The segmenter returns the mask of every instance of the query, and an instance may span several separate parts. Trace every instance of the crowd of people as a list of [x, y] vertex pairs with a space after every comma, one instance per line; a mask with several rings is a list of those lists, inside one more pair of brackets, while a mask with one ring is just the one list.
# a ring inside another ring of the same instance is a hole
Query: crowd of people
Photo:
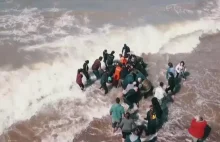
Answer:
[[[141, 136], [144, 131], [146, 136], [149, 136], [148, 141], [152, 140], [156, 137], [158, 129], [162, 126], [163, 122], [162, 118], [163, 114], [163, 108], [161, 107], [164, 102], [164, 100], [167, 96], [171, 96], [175, 94], [175, 88], [178, 80], [181, 78], [184, 80], [186, 79], [185, 73], [186, 69], [184, 61], [181, 61], [175, 68], [171, 62], [168, 63], [168, 68], [166, 74], [168, 85], [166, 88], [164, 82], [160, 82], [158, 87], [152, 89], [153, 98], [151, 100], [151, 104], [145, 118], [147, 125], [146, 127], [137, 126], [134, 119], [131, 116], [130, 110], [132, 110], [135, 104], [139, 107], [139, 102], [146, 93], [142, 93], [142, 90], [146, 89], [143, 82], [146, 80], [146, 65], [143, 61], [143, 59], [135, 55], [130, 53], [130, 49], [125, 43], [121, 54], [119, 54], [120, 60], [115, 62], [114, 50], [109, 54], [107, 50], [102, 51], [104, 55], [95, 60], [92, 66], [92, 70], [97, 79], [100, 79], [100, 89], [103, 89], [106, 95], [109, 91], [107, 85], [107, 83], [117, 88], [122, 87], [123, 88], [122, 97], [123, 100], [129, 107], [127, 111], [125, 111], [124, 107], [120, 104], [121, 100], [118, 96], [115, 101], [110, 110], [110, 114], [112, 117], [112, 122], [113, 132], [115, 132], [120, 128], [122, 132], [122, 142], [141, 142]], [[198, 140], [203, 138], [205, 129], [207, 123], [202, 117], [196, 116], [192, 121], [189, 131], [194, 142]], [[83, 91], [85, 87], [82, 80], [84, 74], [88, 82], [90, 82], [89, 68], [88, 65], [90, 61], [86, 60], [82, 68], [78, 69], [76, 80], [76, 82]], [[101, 62], [104, 61], [105, 69], [101, 69]]]

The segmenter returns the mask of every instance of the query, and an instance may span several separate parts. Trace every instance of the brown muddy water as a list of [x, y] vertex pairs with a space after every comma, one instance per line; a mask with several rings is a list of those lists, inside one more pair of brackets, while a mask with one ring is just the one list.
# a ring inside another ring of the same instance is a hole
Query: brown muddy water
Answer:
[[[220, 142], [220, 95], [219, 91], [220, 67], [220, 49], [219, 47], [220, 35], [213, 35], [201, 38], [201, 42], [193, 52], [189, 54], [177, 54], [173, 55], [163, 54], [153, 54], [145, 55], [144, 58], [149, 64], [148, 69], [149, 77], [156, 86], [159, 81], [165, 81], [164, 76], [167, 62], [170, 61], [176, 65], [179, 61], [183, 60], [186, 62], [187, 70], [190, 73], [186, 81], [182, 82], [180, 90], [175, 96], [175, 102], [168, 104], [168, 120], [158, 132], [158, 142], [184, 142], [187, 137], [188, 139], [187, 129], [193, 116], [200, 115], [206, 119], [212, 129], [212, 131], [206, 142]], [[58, 114], [55, 109], [46, 107], [48, 110], [41, 111], [29, 120], [24, 121], [13, 124], [5, 133], [0, 136], [0, 142], [41, 142], [48, 134], [53, 136], [53, 139], [47, 141], [57, 142], [60, 140], [55, 140], [59, 133], [52, 133], [53, 129], [59, 129], [59, 132], [65, 132], [71, 124], [73, 126], [74, 117], [77, 118], [77, 113], [72, 117], [66, 119], [65, 123], [61, 123], [53, 126], [48, 124], [53, 121], [57, 121], [62, 118], [62, 115]], [[82, 117], [77, 120], [79, 125], [75, 125], [75, 131], [72, 133], [81, 132], [73, 138], [73, 142], [121, 142], [121, 134], [116, 135], [112, 134], [110, 115], [102, 118], [96, 118], [86, 127], [80, 132], [80, 125], [87, 119]], [[114, 90], [108, 95], [112, 97], [102, 96], [101, 100], [106, 103], [114, 102], [115, 96], [119, 95], [121, 90]], [[150, 103], [149, 99], [141, 101], [140, 112], [142, 119], [146, 114], [146, 110]], [[70, 106], [72, 102], [63, 102], [61, 101], [59, 105], [62, 106], [62, 102]], [[76, 105], [71, 109], [80, 109]], [[97, 91], [92, 93], [98, 95]], [[94, 101], [93, 105], [99, 103]], [[86, 104], [90, 102], [83, 102]], [[97, 97], [93, 95], [92, 97]]]

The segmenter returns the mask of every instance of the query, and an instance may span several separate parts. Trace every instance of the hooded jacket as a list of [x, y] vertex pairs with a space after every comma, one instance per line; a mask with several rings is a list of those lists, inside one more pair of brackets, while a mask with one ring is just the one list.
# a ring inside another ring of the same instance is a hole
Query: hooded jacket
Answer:
[[191, 125], [189, 129], [188, 130], [189, 133], [193, 136], [199, 139], [203, 138], [205, 131], [206, 125], [207, 127], [207, 123], [204, 119], [204, 121], [196, 121], [196, 119], [194, 118], [191, 123]]

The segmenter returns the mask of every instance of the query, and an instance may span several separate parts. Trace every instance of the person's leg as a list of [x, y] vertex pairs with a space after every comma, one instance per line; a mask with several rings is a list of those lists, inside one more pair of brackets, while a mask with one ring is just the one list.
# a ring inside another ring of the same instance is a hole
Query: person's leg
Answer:
[[169, 87], [165, 89], [165, 92], [168, 93], [171, 89], [170, 85]]
[[108, 93], [108, 89], [106, 83], [102, 85], [102, 87], [105, 91], [105, 95], [106, 94]]
[[176, 77], [178, 80], [179, 74], [179, 73], [177, 72]]
[[185, 72], [181, 72], [181, 77], [185, 80], [186, 79]]
[[82, 84], [78, 84], [82, 91], [83, 89], [84, 91], [84, 85]]
[[197, 142], [198, 140], [199, 139], [192, 136], [193, 142]]
[[85, 72], [85, 76], [88, 81], [90, 78], [89, 73], [87, 72]]
[[93, 70], [93, 72], [97, 79], [99, 79], [99, 71], [97, 70]]

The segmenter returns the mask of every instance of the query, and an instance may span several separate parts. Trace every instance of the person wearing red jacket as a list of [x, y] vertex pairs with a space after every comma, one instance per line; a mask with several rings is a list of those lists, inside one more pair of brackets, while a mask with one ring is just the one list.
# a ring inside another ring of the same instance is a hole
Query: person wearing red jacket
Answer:
[[82, 76], [83, 69], [79, 69], [77, 73], [76, 82], [80, 87], [82, 91], [83, 89], [84, 91], [84, 85], [82, 81], [83, 75]]
[[200, 117], [198, 116], [194, 118], [192, 119], [194, 120], [192, 120], [190, 128], [188, 130], [189, 134], [192, 136], [193, 140], [193, 142], [197, 142], [197, 140], [202, 139], [204, 137], [205, 129], [207, 125], [207, 123], [200, 115]]

